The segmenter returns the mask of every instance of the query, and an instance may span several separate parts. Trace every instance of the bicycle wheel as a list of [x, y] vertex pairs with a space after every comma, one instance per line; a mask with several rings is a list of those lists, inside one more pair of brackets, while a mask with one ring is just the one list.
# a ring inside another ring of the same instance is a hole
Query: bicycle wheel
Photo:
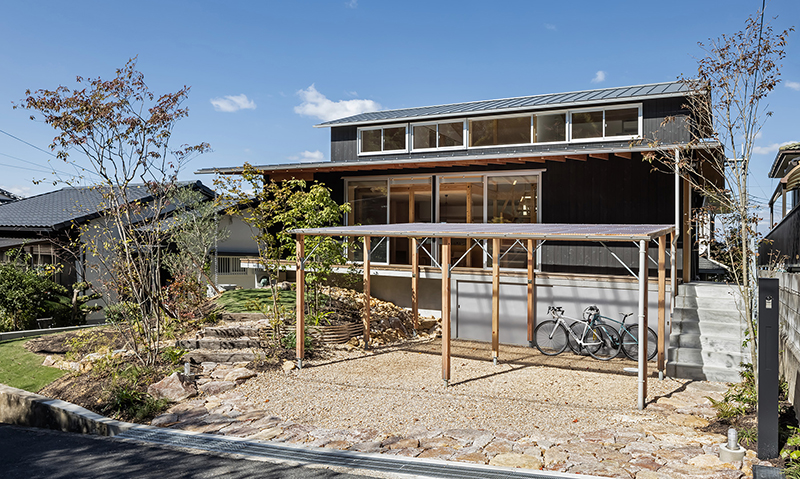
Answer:
[[[638, 354], [639, 338], [638, 325], [631, 325], [627, 330], [622, 341], [622, 345], [623, 353], [629, 358], [635, 361], [638, 361]], [[647, 359], [651, 360], [656, 356], [657, 352], [658, 338], [656, 333], [652, 329], [648, 327], [647, 336]]]
[[585, 341], [584, 335], [589, 333], [590, 330], [585, 327], [585, 323], [579, 321], [575, 321], [570, 325], [570, 329], [575, 336], [573, 338], [572, 334], [568, 334], [567, 340], [570, 348], [574, 354], [581, 355], [586, 355], [587, 353], [586, 349], [577, 342], [575, 338], [581, 338]]
[[591, 356], [600, 360], [609, 360], [615, 357], [619, 354], [621, 347], [621, 343], [619, 334], [613, 327], [603, 324], [599, 324], [594, 326], [591, 330], [587, 332], [587, 337], [583, 340], [586, 342], [585, 347]]
[[564, 327], [552, 320], [548, 320], [537, 325], [534, 331], [534, 340], [537, 348], [544, 354], [550, 356], [558, 355], [566, 349], [567, 345], [567, 333]]

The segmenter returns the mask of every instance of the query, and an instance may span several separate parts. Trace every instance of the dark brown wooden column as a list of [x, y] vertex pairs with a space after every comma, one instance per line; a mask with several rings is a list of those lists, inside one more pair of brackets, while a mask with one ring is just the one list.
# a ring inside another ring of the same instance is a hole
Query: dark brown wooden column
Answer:
[[441, 257], [442, 285], [442, 376], [446, 387], [449, 383], [450, 377], [450, 357], [451, 353], [450, 346], [451, 329], [450, 318], [451, 314], [450, 309], [450, 297], [451, 289], [450, 272], [451, 238], [442, 238]]
[[296, 341], [296, 358], [298, 368], [302, 368], [302, 361], [304, 357], [304, 341], [305, 337], [304, 318], [305, 303], [304, 299], [305, 293], [305, 285], [304, 281], [305, 277], [304, 268], [304, 235], [298, 235], [296, 239], [296, 333], [295, 337]]

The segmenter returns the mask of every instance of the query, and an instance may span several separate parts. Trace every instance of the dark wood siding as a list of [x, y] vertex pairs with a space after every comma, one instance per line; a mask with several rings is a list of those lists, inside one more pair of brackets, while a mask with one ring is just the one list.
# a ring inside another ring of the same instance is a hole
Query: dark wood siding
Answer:
[[[667, 98], [643, 102], [643, 136], [647, 141], [656, 140], [663, 144], [670, 144], [686, 142], [690, 141], [690, 134], [687, 128], [688, 111], [684, 107], [687, 101], [683, 98]], [[665, 122], [671, 116], [673, 120]]]
[[357, 127], [352, 126], [346, 127], [335, 127], [331, 128], [331, 161], [335, 162], [344, 161], [352, 161], [357, 159]]
[[[569, 161], [562, 163], [547, 163], [547, 170], [542, 174], [541, 199], [542, 222], [549, 223], [602, 224], [674, 224], [674, 176], [653, 170], [650, 164], [642, 160], [640, 155], [634, 154], [631, 160], [613, 156], [607, 161], [591, 159], [585, 162]], [[599, 244], [580, 242], [549, 242], [543, 248], [543, 269], [549, 271], [592, 273], [628, 273], [609, 252]], [[607, 243], [607, 247], [636, 272], [638, 267], [638, 250], [635, 244]], [[652, 250], [651, 257], [657, 257]]]

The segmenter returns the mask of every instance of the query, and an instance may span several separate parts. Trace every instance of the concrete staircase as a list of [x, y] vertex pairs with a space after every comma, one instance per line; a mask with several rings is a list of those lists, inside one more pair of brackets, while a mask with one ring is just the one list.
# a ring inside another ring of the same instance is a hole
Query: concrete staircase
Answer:
[[265, 344], [260, 340], [261, 332], [250, 323], [263, 318], [263, 314], [237, 313], [222, 316], [227, 326], [213, 327], [207, 327], [202, 331], [202, 335], [194, 339], [178, 340], [175, 346], [189, 351], [184, 358], [194, 363], [212, 362], [219, 363], [225, 363], [248, 362], [256, 359], [258, 350]]
[[750, 362], [750, 354], [748, 348], [742, 345], [746, 332], [746, 325], [742, 322], [737, 304], [741, 304], [741, 299], [736, 287], [718, 283], [698, 283], [681, 284], [672, 317], [672, 331], [670, 336], [666, 367], [668, 377], [727, 382], [739, 382], [740, 362]]

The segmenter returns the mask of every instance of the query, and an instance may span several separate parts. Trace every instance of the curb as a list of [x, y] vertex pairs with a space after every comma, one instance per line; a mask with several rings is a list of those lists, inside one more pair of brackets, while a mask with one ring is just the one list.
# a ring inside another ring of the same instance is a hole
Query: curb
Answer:
[[121, 433], [139, 425], [110, 419], [71, 403], [65, 401], [53, 399], [23, 390], [0, 384], [0, 422], [13, 425], [57, 430], [66, 432], [107, 436], [115, 436]]
[[72, 326], [55, 328], [28, 330], [0, 333], [0, 342], [27, 337], [32, 337], [63, 332], [83, 329], [106, 325], [106, 323], [102, 323], [98, 324], [94, 324], [77, 326]]

